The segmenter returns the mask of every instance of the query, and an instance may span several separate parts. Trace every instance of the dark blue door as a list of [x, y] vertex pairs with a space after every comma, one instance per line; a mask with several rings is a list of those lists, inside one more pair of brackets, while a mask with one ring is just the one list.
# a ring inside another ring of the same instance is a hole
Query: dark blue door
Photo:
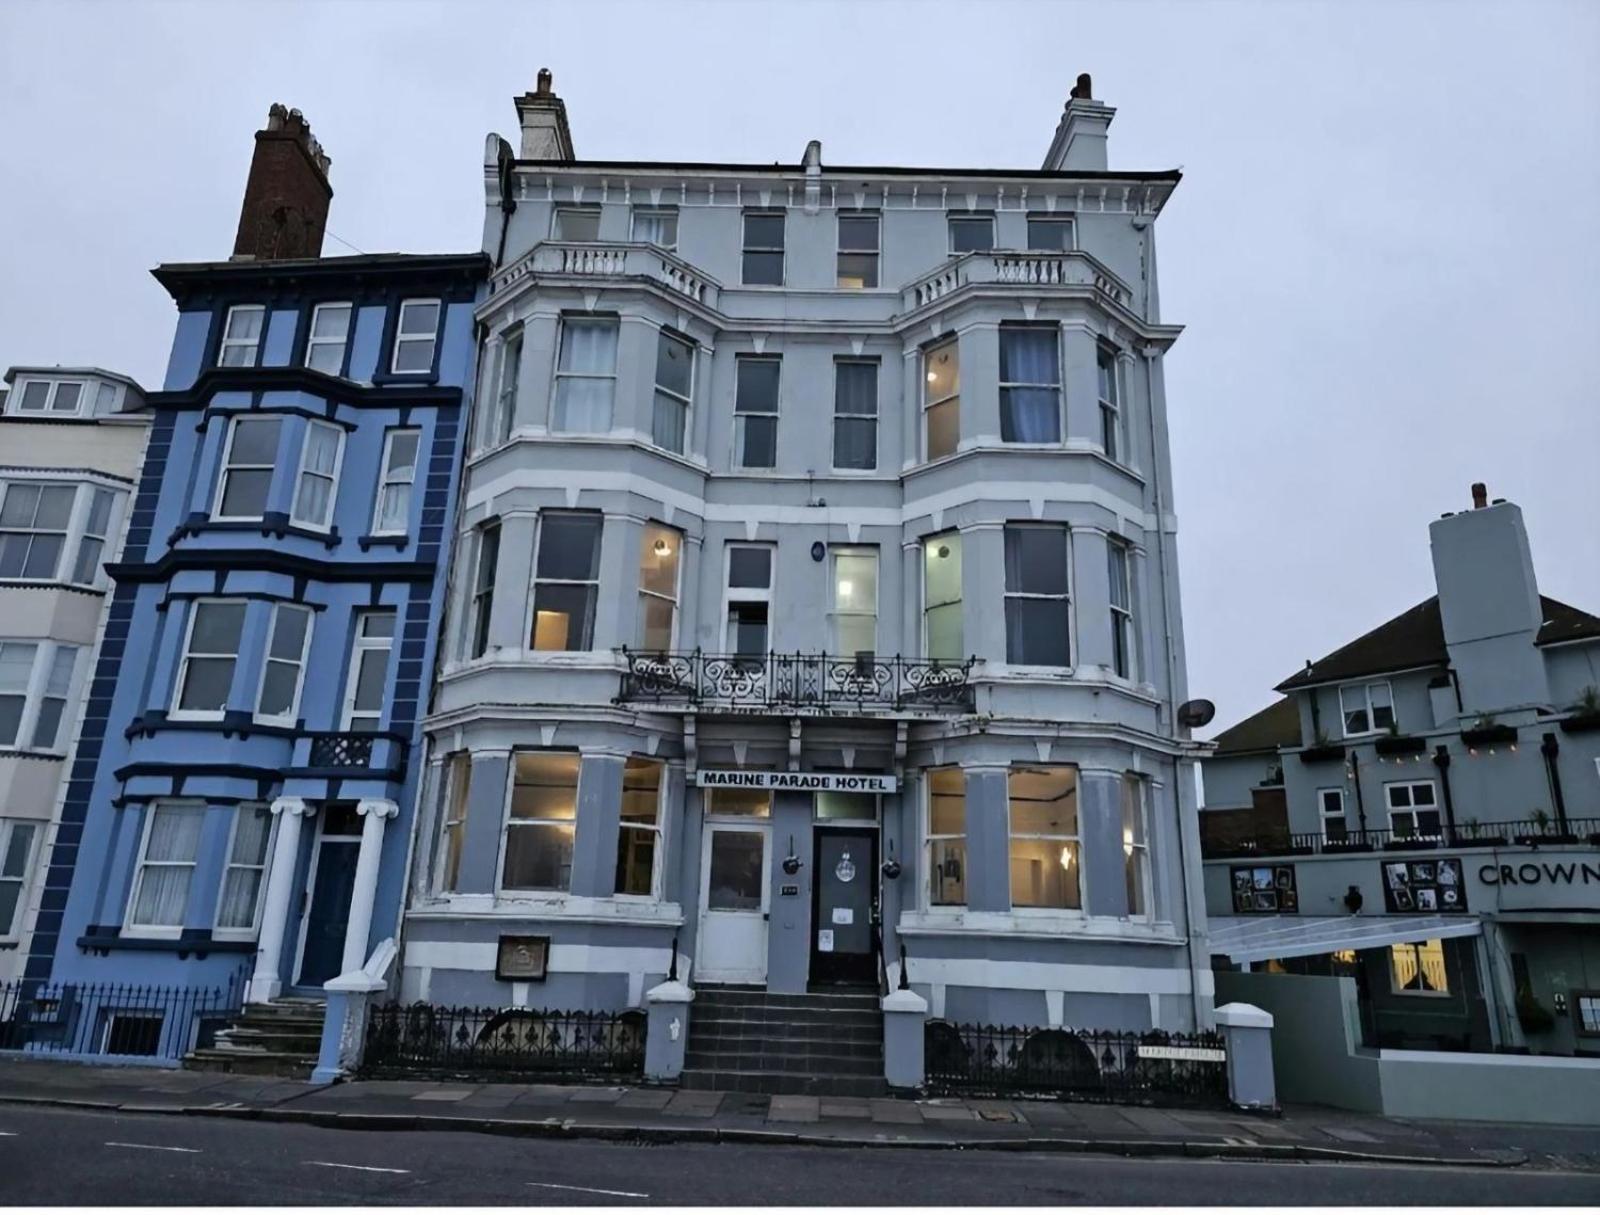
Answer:
[[319, 987], [340, 973], [358, 852], [359, 840], [324, 838], [320, 843], [308, 911], [298, 984], [304, 986]]

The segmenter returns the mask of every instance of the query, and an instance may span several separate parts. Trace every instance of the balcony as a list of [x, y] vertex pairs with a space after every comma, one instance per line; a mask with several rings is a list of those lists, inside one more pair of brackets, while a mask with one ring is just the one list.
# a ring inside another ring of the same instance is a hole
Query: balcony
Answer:
[[1226, 845], [1212, 844], [1204, 847], [1205, 859], [1223, 859], [1317, 855], [1336, 855], [1389, 851], [1474, 848], [1514, 846], [1529, 847], [1600, 843], [1600, 818], [1568, 818], [1564, 820], [1509, 820], [1486, 823], [1459, 823], [1454, 826], [1442, 825], [1434, 831], [1404, 832], [1390, 829], [1352, 830], [1336, 835], [1278, 832], [1252, 839], [1236, 840]]
[[397, 779], [403, 775], [407, 743], [400, 735], [388, 732], [343, 732], [310, 732], [299, 735], [294, 742], [292, 770], [296, 775], [377, 779]]
[[972, 659], [957, 662], [877, 656], [869, 653], [852, 656], [792, 653], [772, 653], [752, 655], [633, 651], [621, 650], [625, 665], [618, 701], [763, 712], [852, 715], [874, 712], [908, 712], [961, 713], [973, 710]]
[[665, 287], [671, 293], [707, 307], [716, 308], [721, 285], [656, 244], [624, 242], [543, 242], [492, 278], [492, 294], [497, 294], [531, 275], [602, 280], [644, 280]]
[[1125, 308], [1133, 308], [1133, 292], [1121, 279], [1087, 253], [1079, 251], [992, 251], [969, 253], [951, 261], [910, 284], [902, 291], [901, 310], [907, 313], [926, 306], [969, 285], [999, 285], [1024, 288], [1087, 288], [1106, 300]]

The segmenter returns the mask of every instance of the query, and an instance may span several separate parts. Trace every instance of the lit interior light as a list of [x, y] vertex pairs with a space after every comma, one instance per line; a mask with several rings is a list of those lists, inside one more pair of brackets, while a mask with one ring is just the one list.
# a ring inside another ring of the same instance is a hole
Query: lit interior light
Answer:
[[655, 541], [653, 547], [654, 553], [659, 557], [665, 557], [670, 553], [671, 549], [670, 545], [665, 538], [659, 537]]
[[937, 372], [931, 369], [927, 373], [927, 381], [931, 384], [936, 383], [937, 379]]
[[837, 589], [838, 595], [842, 598], [849, 598], [853, 593], [853, 582], [849, 579], [841, 579], [838, 583]]
[[1134, 842], [1131, 830], [1125, 830], [1123, 840], [1125, 855], [1130, 856], [1134, 848]]
[[1071, 870], [1074, 860], [1072, 850], [1070, 846], [1063, 846], [1060, 855], [1060, 863], [1063, 869]]

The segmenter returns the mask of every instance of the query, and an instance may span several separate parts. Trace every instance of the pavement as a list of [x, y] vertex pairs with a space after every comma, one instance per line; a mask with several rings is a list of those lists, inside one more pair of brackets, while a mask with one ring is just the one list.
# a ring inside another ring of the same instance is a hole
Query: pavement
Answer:
[[1218, 1110], [1156, 1108], [1045, 1101], [764, 1096], [627, 1085], [490, 1084], [443, 1080], [361, 1080], [322, 1085], [285, 1079], [142, 1067], [104, 1067], [10, 1056], [0, 1060], [0, 1104], [295, 1123], [347, 1130], [466, 1132], [534, 1138], [613, 1140], [634, 1143], [712, 1143], [784, 1146], [1066, 1152], [1137, 1156], [1187, 1156], [1259, 1161], [1312, 1161], [1544, 1169], [1600, 1174], [1600, 1128], [1395, 1119], [1310, 1107], [1291, 1107], [1278, 1116]]

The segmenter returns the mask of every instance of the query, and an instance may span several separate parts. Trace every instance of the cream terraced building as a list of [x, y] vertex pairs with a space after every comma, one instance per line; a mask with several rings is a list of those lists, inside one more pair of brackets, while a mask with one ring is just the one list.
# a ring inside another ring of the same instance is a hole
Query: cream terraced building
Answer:
[[402, 949], [402, 998], [440, 1003], [624, 1010], [666, 976], [795, 994], [826, 984], [910, 983], [938, 1017], [1050, 1026], [1181, 1030], [1209, 1023], [1211, 1002], [1192, 776], [1198, 751], [1176, 719], [1186, 695], [1162, 361], [1181, 330], [1160, 320], [1152, 236], [1179, 173], [1109, 171], [1105, 136], [1113, 114], [1081, 79], [1038, 171], [827, 166], [815, 142], [796, 165], [584, 161], [575, 155], [565, 109], [542, 72], [539, 89], [518, 99], [520, 149], [491, 134], [486, 147], [484, 248], [494, 256], [450, 604]]

